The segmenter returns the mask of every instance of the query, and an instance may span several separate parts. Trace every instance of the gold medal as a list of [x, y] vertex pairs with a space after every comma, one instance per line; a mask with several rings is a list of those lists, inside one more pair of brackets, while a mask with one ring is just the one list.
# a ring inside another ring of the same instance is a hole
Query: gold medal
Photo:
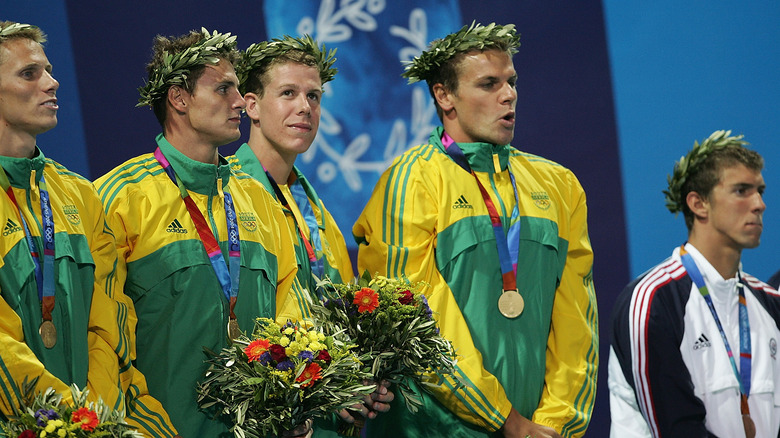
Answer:
[[237, 319], [231, 318], [229, 321], [227, 328], [228, 332], [228, 335], [231, 340], [234, 340], [238, 338], [241, 334], [241, 333]]
[[57, 341], [57, 330], [55, 326], [51, 320], [44, 320], [41, 324], [39, 328], [39, 333], [42, 339], [44, 345], [48, 350], [54, 347]]
[[524, 300], [517, 290], [504, 290], [501, 295], [498, 301], [498, 307], [501, 314], [510, 319], [518, 317], [523, 311], [524, 307]]

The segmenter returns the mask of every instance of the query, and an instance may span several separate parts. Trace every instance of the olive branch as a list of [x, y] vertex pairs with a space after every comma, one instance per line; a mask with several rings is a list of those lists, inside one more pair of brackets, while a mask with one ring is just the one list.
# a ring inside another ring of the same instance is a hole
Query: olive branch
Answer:
[[408, 84], [430, 79], [438, 69], [455, 55], [472, 50], [483, 50], [501, 44], [506, 45], [512, 54], [516, 53], [520, 43], [520, 35], [516, 31], [513, 24], [503, 25], [498, 25], [494, 23], [484, 26], [474, 22], [469, 26], [464, 26], [460, 30], [441, 39], [434, 40], [427, 49], [410, 61], [404, 62], [405, 70], [402, 76], [408, 79]]
[[332, 67], [336, 60], [335, 55], [336, 49], [327, 50], [324, 44], [318, 47], [313, 38], [308, 35], [298, 38], [286, 35], [284, 37], [252, 44], [243, 52], [235, 69], [240, 83], [239, 90], [243, 95], [247, 92], [245, 85], [251, 71], [263, 65], [271, 62], [276, 58], [283, 55], [292, 50], [298, 50], [314, 57], [319, 71], [322, 84], [331, 81], [335, 76], [337, 69]]
[[203, 39], [195, 44], [178, 53], [173, 53], [164, 52], [162, 65], [151, 72], [148, 82], [138, 89], [140, 96], [137, 106], [151, 106], [165, 95], [170, 86], [175, 85], [183, 86], [193, 68], [208, 64], [217, 64], [222, 56], [234, 50], [236, 46], [236, 37], [228, 33], [220, 33], [216, 31], [210, 34], [207, 29], [202, 28]]
[[750, 144], [742, 140], [744, 135], [731, 136], [731, 131], [719, 130], [713, 133], [706, 139], [699, 143], [694, 140], [694, 145], [687, 155], [683, 156], [674, 165], [673, 173], [667, 176], [668, 189], [664, 190], [666, 206], [669, 211], [673, 213], [677, 213], [683, 211], [683, 206], [685, 202], [682, 191], [691, 174], [696, 172], [697, 168], [715, 151], [731, 146], [744, 146]]

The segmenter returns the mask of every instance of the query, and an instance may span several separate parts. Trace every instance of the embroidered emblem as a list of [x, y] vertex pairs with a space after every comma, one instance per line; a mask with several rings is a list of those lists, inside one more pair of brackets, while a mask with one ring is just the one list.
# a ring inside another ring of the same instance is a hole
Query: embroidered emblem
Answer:
[[541, 191], [543, 192], [531, 192], [531, 197], [535, 205], [542, 210], [547, 210], [551, 207], [551, 202], [549, 196], [547, 192]]
[[63, 205], [63, 212], [70, 223], [74, 225], [80, 225], [81, 221], [78, 209], [75, 205], [69, 204], [71, 205]]
[[777, 347], [777, 343], [774, 337], [769, 342], [770, 354], [773, 360], [776, 360]]
[[706, 335], [702, 333], [699, 337], [694, 344], [693, 349], [693, 351], [712, 346], [710, 341], [706, 336]]
[[249, 232], [253, 232], [257, 230], [257, 220], [253, 213], [249, 212], [239, 212], [238, 214], [239, 220], [243, 228]]
[[171, 233], [186, 234], [188, 233], [187, 229], [182, 226], [178, 220], [179, 219], [174, 219], [168, 226], [166, 229], [166, 232]]
[[12, 220], [9, 218], [6, 223], [5, 227], [4, 228], [3, 236], [7, 236], [16, 232], [21, 231], [22, 231], [22, 228]]
[[453, 209], [459, 209], [464, 208], [469, 209], [473, 209], [473, 206], [468, 203], [468, 202], [462, 194], [455, 202], [453, 205]]

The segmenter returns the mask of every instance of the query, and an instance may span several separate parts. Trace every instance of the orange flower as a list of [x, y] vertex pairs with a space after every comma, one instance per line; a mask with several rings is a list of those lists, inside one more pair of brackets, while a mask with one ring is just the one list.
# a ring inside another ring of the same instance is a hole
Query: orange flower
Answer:
[[322, 379], [321, 373], [322, 369], [317, 363], [312, 362], [306, 367], [299, 377], [296, 378], [296, 382], [303, 382], [308, 380], [308, 382], [302, 384], [301, 387], [307, 387], [313, 385], [314, 381]]
[[98, 421], [97, 414], [85, 407], [82, 407], [72, 413], [71, 420], [72, 423], [80, 423], [81, 429], [86, 431], [91, 432], [98, 426]]
[[358, 312], [361, 313], [367, 312], [372, 313], [379, 305], [377, 292], [369, 288], [363, 287], [360, 291], [356, 293], [354, 298], [353, 303], [358, 305]]
[[259, 339], [251, 342], [244, 350], [245, 353], [248, 357], [248, 361], [250, 362], [258, 360], [263, 353], [267, 351], [270, 345], [270, 341], [263, 339]]

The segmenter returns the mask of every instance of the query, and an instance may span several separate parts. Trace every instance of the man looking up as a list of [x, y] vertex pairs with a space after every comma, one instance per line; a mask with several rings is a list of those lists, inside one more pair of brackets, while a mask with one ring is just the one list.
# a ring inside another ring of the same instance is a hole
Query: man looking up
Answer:
[[308, 314], [308, 303], [296, 280], [296, 267], [291, 234], [283, 225], [284, 217], [271, 196], [255, 181], [245, 175], [235, 175], [217, 148], [239, 138], [240, 115], [246, 105], [238, 90], [238, 83], [233, 64], [238, 56], [233, 35], [203, 30], [174, 38], [156, 37], [152, 60], [148, 66], [149, 80], [140, 90], [140, 105], [151, 105], [164, 132], [156, 137], [156, 151], [127, 161], [94, 182], [104, 204], [109, 223], [115, 233], [119, 258], [118, 275], [127, 295], [132, 298], [138, 322], [135, 330], [138, 368], [146, 375], [150, 392], [162, 402], [179, 433], [185, 437], [227, 437], [229, 426], [197, 408], [196, 385], [207, 369], [202, 348], [219, 351], [240, 331], [251, 332], [257, 317], [300, 319]]
[[[292, 235], [297, 236], [296, 249], [299, 282], [312, 292], [316, 292], [316, 279], [328, 278], [335, 283], [350, 282], [354, 275], [344, 239], [335, 221], [318, 196], [314, 188], [294, 164], [298, 155], [306, 152], [314, 140], [319, 126], [323, 85], [334, 78], [336, 74], [334, 52], [318, 46], [310, 36], [298, 38], [286, 36], [281, 39], [253, 44], [243, 54], [238, 69], [241, 90], [247, 103], [246, 112], [251, 122], [249, 139], [229, 160], [237, 168], [261, 182], [269, 193], [282, 203]], [[381, 385], [360, 409], [367, 418], [375, 418], [377, 412], [387, 411], [394, 396], [385, 385]], [[329, 433], [325, 429], [335, 429], [334, 425], [318, 420], [315, 435], [322, 438]], [[342, 418], [350, 423], [355, 420], [347, 412], [341, 411]]]
[[286, 36], [281, 39], [253, 44], [243, 53], [238, 69], [241, 82], [240, 89], [246, 101], [246, 112], [251, 122], [249, 140], [237, 150], [235, 157], [229, 157], [232, 164], [261, 182], [283, 205], [293, 234], [297, 236], [296, 247], [299, 282], [311, 291], [315, 291], [315, 276], [320, 279], [327, 277], [336, 283], [352, 281], [354, 275], [343, 235], [311, 184], [294, 164], [297, 156], [307, 151], [316, 137], [320, 119], [323, 85], [335, 77], [333, 50], [328, 54], [324, 47], [318, 47], [311, 37], [294, 38]]
[[587, 231], [585, 193], [572, 172], [553, 162], [519, 151], [510, 145], [514, 135], [517, 75], [511, 58], [520, 42], [513, 25], [471, 25], [434, 42], [408, 65], [404, 74], [412, 82], [426, 80], [443, 125], [432, 132], [428, 142], [403, 153], [381, 177], [368, 203], [352, 229], [359, 246], [358, 269], [429, 283], [428, 300], [445, 337], [452, 341], [458, 353], [457, 378], [465, 384], [458, 386], [454, 381], [432, 382], [433, 397], [423, 392], [423, 409], [415, 416], [403, 409], [394, 409], [369, 424], [369, 436], [429, 436], [445, 430], [450, 436], [582, 437], [589, 422], [595, 394], [598, 357], [597, 310], [591, 275], [593, 258]]
[[777, 341], [780, 337], [780, 297], [776, 291], [743, 271], [741, 265], [742, 250], [759, 246], [763, 225], [764, 203], [762, 197], [765, 185], [761, 172], [763, 160], [759, 154], [744, 147], [743, 136], [731, 136], [731, 131], [716, 131], [676, 163], [666, 191], [666, 206], [673, 213], [682, 212], [688, 229], [688, 241], [673, 251], [670, 257], [629, 284], [617, 299], [613, 312], [613, 331], [609, 361], [609, 386], [613, 437], [776, 437], [780, 428], [780, 408], [776, 400], [780, 379], [780, 365], [777, 360]]

